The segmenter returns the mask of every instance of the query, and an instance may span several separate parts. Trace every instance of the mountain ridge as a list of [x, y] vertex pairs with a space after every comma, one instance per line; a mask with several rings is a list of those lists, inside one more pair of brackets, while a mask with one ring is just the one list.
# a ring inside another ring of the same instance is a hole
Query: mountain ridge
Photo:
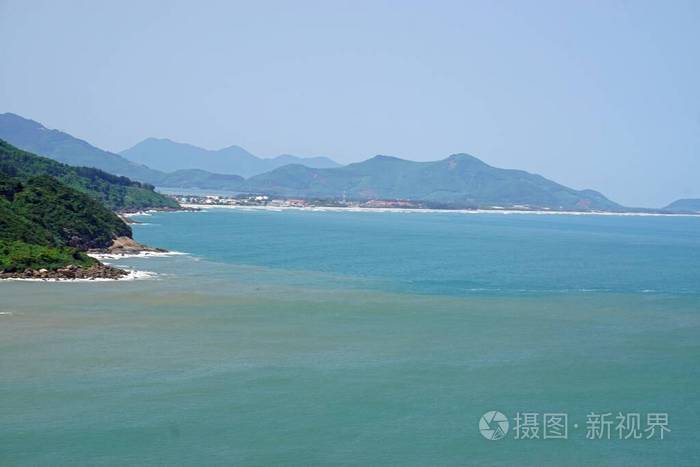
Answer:
[[243, 185], [247, 190], [265, 192], [292, 197], [339, 198], [343, 196], [360, 200], [379, 199], [400, 199], [430, 202], [447, 206], [477, 207], [500, 206], [525, 206], [567, 210], [618, 210], [623, 208], [595, 190], [574, 190], [539, 175], [516, 169], [502, 169], [491, 166], [470, 154], [458, 153], [441, 160], [428, 162], [418, 162], [382, 155], [335, 169], [313, 169], [298, 165], [288, 165], [249, 179]]
[[[361, 200], [381, 199], [419, 201], [442, 207], [523, 207], [563, 210], [605, 210], [620, 211], [622, 207], [595, 190], [575, 190], [538, 175], [516, 169], [504, 169], [491, 166], [471, 154], [457, 153], [438, 161], [417, 162], [386, 155], [378, 155], [364, 161], [333, 168], [315, 168], [300, 164], [287, 164], [245, 179], [241, 176], [215, 173], [200, 168], [182, 169], [167, 173], [129, 161], [118, 155], [103, 151], [81, 140], [76, 144], [72, 136], [59, 132], [61, 136], [59, 143], [69, 141], [68, 147], [87, 147], [95, 150], [90, 154], [95, 165], [100, 165], [105, 154], [119, 158], [129, 170], [136, 166], [146, 178], [135, 178], [151, 184], [174, 189], [181, 188], [216, 189], [245, 193], [262, 193], [290, 197], [329, 199], [347, 198]], [[174, 151], [185, 151], [185, 159], [191, 156], [192, 148], [205, 158], [222, 151], [236, 157], [241, 161], [249, 160], [255, 163], [260, 160], [239, 146], [230, 146], [215, 152], [171, 140], [150, 138], [145, 141], [160, 147], [166, 145]], [[60, 155], [67, 153], [64, 146], [48, 151]], [[2, 125], [4, 115], [0, 115], [0, 138], [8, 129]], [[277, 156], [283, 163], [290, 160], [284, 156]], [[36, 122], [32, 131], [37, 132]], [[49, 137], [47, 145], [54, 140]]]
[[211, 150], [186, 143], [180, 143], [168, 138], [158, 138], [150, 137], [125, 150], [120, 151], [120, 155], [135, 163], [141, 164], [166, 173], [180, 170], [199, 169], [214, 173], [228, 175], [238, 175], [246, 178], [263, 173], [278, 167], [292, 163], [298, 163], [314, 168], [327, 168], [340, 167], [338, 163], [325, 156], [303, 157], [288, 154], [284, 154], [270, 158], [263, 158], [256, 156], [240, 146], [234, 145], [215, 150]]
[[48, 128], [36, 121], [11, 113], [0, 114], [0, 138], [23, 150], [73, 166], [95, 167], [109, 173], [128, 177], [147, 183], [157, 182], [162, 174], [149, 168], [128, 160], [117, 154], [97, 148], [86, 141], [59, 130]]

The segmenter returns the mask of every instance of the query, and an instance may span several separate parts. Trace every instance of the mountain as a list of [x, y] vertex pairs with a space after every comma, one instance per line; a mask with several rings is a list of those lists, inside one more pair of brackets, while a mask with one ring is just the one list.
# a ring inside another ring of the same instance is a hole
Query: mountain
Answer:
[[22, 181], [43, 175], [48, 175], [54, 177], [69, 187], [83, 193], [115, 210], [123, 209], [170, 208], [177, 208], [178, 204], [172, 199], [155, 192], [152, 186], [132, 181], [127, 178], [109, 174], [98, 169], [83, 167], [74, 167], [18, 149], [4, 141], [0, 140], [0, 174], [10, 177], [15, 177]]
[[139, 164], [134, 163], [116, 154], [95, 147], [86, 142], [61, 131], [48, 129], [38, 122], [10, 113], [0, 114], [0, 138], [21, 149], [70, 165], [97, 168], [112, 174], [126, 176], [139, 181], [156, 184], [162, 175], [161, 173]]
[[[240, 182], [240, 177], [227, 175], [213, 174], [200, 170], [183, 170], [168, 174], [130, 161], [119, 155], [101, 149], [61, 131], [48, 129], [38, 122], [10, 113], [0, 114], [0, 138], [24, 150], [73, 166], [94, 168], [151, 185], [165, 186], [179, 188], [189, 188], [218, 189], [226, 180]], [[116, 208], [151, 207], [174, 206], [169, 200], [163, 199], [152, 206], [126, 206], [117, 204]]]
[[248, 179], [241, 188], [247, 191], [262, 192], [290, 197], [321, 198], [339, 198], [345, 196], [350, 199], [362, 200], [375, 199], [402, 199], [426, 202], [444, 206], [465, 207], [509, 206], [524, 205], [531, 207], [571, 210], [620, 210], [621, 206], [609, 200], [601, 194], [592, 190], [577, 191], [526, 171], [495, 168], [470, 155], [456, 154], [442, 160], [431, 162], [415, 162], [387, 156], [377, 156], [366, 161], [332, 169], [317, 169], [296, 165], [288, 165]]
[[[285, 154], [272, 159], [260, 159], [235, 145], [218, 151], [210, 151], [197, 147], [165, 140], [148, 139], [126, 151], [134, 160], [153, 161], [153, 167], [162, 168], [167, 172], [154, 169], [121, 156], [101, 149], [61, 131], [48, 129], [40, 123], [11, 113], [0, 114], [0, 138], [19, 148], [69, 165], [94, 168], [152, 185], [176, 188], [231, 189], [240, 183], [241, 177], [229, 168], [235, 166], [245, 177], [291, 163], [301, 163], [316, 167], [337, 167], [336, 163], [326, 157], [301, 158]], [[211, 169], [222, 168], [214, 173], [205, 170], [208, 163]], [[199, 165], [197, 161], [206, 161], [205, 165]]]
[[[213, 151], [162, 139], [148, 139], [121, 153], [136, 160], [170, 172], [156, 170], [95, 147], [64, 133], [47, 129], [40, 124], [13, 114], [0, 115], [0, 135], [11, 135], [10, 142], [19, 141], [25, 147], [35, 147], [49, 157], [99, 168], [112, 167], [113, 172], [155, 185], [174, 188], [220, 189], [243, 192], [266, 193], [291, 197], [369, 200], [374, 199], [400, 199], [424, 202], [432, 205], [449, 207], [522, 206], [569, 210], [621, 210], [621, 206], [592, 190], [574, 190], [540, 176], [517, 170], [495, 168], [468, 154], [456, 154], [446, 159], [432, 162], [415, 162], [387, 156], [377, 156], [366, 161], [339, 167], [328, 158], [301, 158], [285, 155], [272, 159], [261, 159], [236, 146]], [[144, 185], [100, 172], [74, 168], [71, 174], [57, 177], [82, 191], [90, 190], [112, 207], [121, 208], [156, 202], [154, 196], [159, 196]], [[314, 165], [333, 165], [334, 167], [308, 167]], [[241, 177], [257, 173], [246, 180]], [[76, 176], [83, 178], [81, 182], [74, 180]]]
[[664, 208], [663, 209], [668, 211], [679, 212], [700, 212], [700, 199], [680, 199], [673, 202]]
[[290, 155], [281, 155], [271, 159], [260, 158], [238, 146], [231, 146], [217, 150], [210, 150], [187, 144], [179, 143], [166, 139], [149, 138], [119, 153], [131, 161], [148, 166], [161, 171], [169, 172], [187, 169], [198, 169], [214, 173], [238, 175], [246, 178], [263, 173], [288, 164], [299, 164], [313, 168], [329, 168], [340, 167], [337, 163], [326, 157], [301, 157]]

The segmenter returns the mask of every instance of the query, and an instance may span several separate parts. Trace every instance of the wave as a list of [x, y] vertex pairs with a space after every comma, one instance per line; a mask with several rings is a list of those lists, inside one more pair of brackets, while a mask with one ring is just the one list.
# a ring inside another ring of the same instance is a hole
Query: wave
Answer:
[[93, 258], [101, 261], [104, 260], [114, 260], [136, 258], [144, 258], [167, 257], [188, 255], [188, 253], [173, 251], [162, 252], [148, 251], [142, 251], [137, 253], [89, 253], [88, 255]]

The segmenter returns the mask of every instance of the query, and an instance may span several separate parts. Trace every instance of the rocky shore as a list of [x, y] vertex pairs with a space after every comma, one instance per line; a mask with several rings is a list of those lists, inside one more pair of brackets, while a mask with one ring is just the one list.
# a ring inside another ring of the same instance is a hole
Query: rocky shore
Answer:
[[128, 275], [127, 271], [99, 263], [86, 268], [82, 268], [74, 265], [69, 265], [64, 268], [59, 268], [54, 270], [40, 269], [27, 269], [21, 272], [0, 272], [0, 279], [28, 279], [51, 280], [61, 280], [84, 279], [90, 280], [99, 279], [121, 279]]
[[[121, 269], [100, 262], [88, 267], [82, 267], [72, 264], [62, 268], [52, 269], [43, 268], [9, 272], [0, 270], [0, 279], [49, 280], [113, 280], [126, 278], [132, 273]], [[108, 248], [90, 250], [86, 253], [98, 260], [107, 259], [117, 259], [123, 256], [141, 256], [151, 254], [169, 253], [167, 250], [149, 247], [124, 236], [116, 238]]]
[[167, 253], [167, 250], [159, 248], [150, 247], [139, 243], [128, 237], [119, 237], [115, 239], [110, 247], [102, 249], [95, 249], [87, 251], [89, 254], [98, 255], [102, 254], [105, 255], [135, 255], [146, 252], [155, 253]]

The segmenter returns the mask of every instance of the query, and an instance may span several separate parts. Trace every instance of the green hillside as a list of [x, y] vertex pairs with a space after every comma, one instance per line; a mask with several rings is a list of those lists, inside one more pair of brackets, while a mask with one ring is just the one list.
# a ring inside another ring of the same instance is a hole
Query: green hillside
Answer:
[[21, 150], [0, 139], [0, 173], [5, 175], [23, 180], [42, 175], [48, 175], [54, 177], [69, 187], [87, 194], [114, 210], [126, 209], [169, 208], [177, 208], [178, 204], [170, 198], [155, 192], [153, 186], [132, 181], [128, 178], [112, 175], [98, 169], [83, 167], [74, 167]]
[[89, 196], [69, 188], [50, 176], [39, 176], [19, 184], [19, 190], [11, 195], [10, 208], [15, 214], [37, 226], [47, 230], [51, 235], [49, 244], [61, 246], [69, 246], [81, 249], [102, 248], [110, 246], [114, 238], [121, 236], [131, 236], [131, 229], [114, 213]]
[[77, 249], [68, 247], [53, 247], [33, 244], [17, 241], [8, 241], [0, 240], [0, 272], [19, 272], [29, 269], [44, 269], [52, 270], [67, 266], [71, 264], [80, 267], [88, 267], [97, 264], [97, 261]]
[[131, 229], [117, 215], [90, 196], [63, 185], [55, 178], [45, 175], [24, 180], [0, 174], [0, 271], [21, 271], [27, 268], [43, 268], [52, 269], [70, 264], [88, 266], [96, 262], [85, 255], [81, 250], [109, 247], [115, 237], [131, 235]]

